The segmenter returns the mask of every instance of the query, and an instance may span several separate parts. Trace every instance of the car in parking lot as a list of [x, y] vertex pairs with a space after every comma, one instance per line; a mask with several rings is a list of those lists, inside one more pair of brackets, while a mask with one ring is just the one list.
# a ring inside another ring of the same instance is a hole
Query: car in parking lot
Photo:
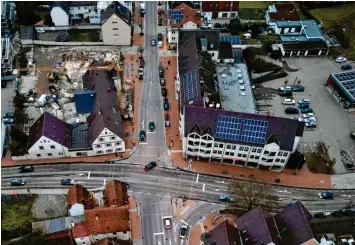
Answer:
[[144, 167], [145, 172], [146, 171], [147, 171], [151, 170], [158, 165], [155, 163], [157, 162], [153, 161], [149, 163]]
[[301, 109], [301, 113], [303, 114], [306, 113], [313, 113], [313, 109], [311, 108], [303, 108], [305, 109]]
[[62, 179], [61, 181], [61, 185], [71, 185], [75, 184], [75, 180], [73, 179]]
[[340, 67], [342, 68], [340, 69], [344, 70], [348, 70], [352, 69], [352, 66], [350, 64], [346, 64]]
[[285, 91], [292, 91], [292, 87], [290, 86], [286, 86], [284, 87], [280, 87], [279, 90], [280, 92]]
[[15, 123], [15, 119], [13, 118], [3, 118], [2, 121], [4, 124], [11, 124]]
[[143, 130], [141, 130], [139, 134], [139, 141], [145, 141], [146, 139], [146, 132]]
[[156, 41], [153, 37], [153, 39], [151, 39], [151, 46], [156, 46]]
[[298, 101], [298, 104], [310, 104], [310, 99], [302, 99]]
[[289, 107], [285, 109], [285, 113], [288, 114], [298, 114], [299, 112], [300, 111], [296, 108], [292, 107]]
[[164, 99], [163, 105], [164, 109], [165, 110], [169, 110], [169, 103], [168, 99]]
[[166, 97], [167, 95], [167, 89], [165, 88], [161, 88], [161, 92], [163, 97]]
[[307, 103], [299, 103], [298, 106], [299, 109], [309, 108], [309, 104]]
[[335, 59], [335, 62], [340, 63], [346, 62], [348, 60], [344, 57], [340, 57], [342, 56], [338, 57]]
[[170, 229], [171, 227], [171, 222], [172, 224], [171, 219], [172, 218], [164, 218], [164, 226], [166, 229]]
[[295, 92], [303, 92], [305, 90], [304, 86], [300, 85], [296, 85], [292, 87], [292, 91]]
[[181, 225], [180, 232], [180, 238], [185, 239], [187, 235], [187, 233], [188, 227], [184, 225], [182, 227]]
[[313, 113], [304, 113], [306, 114], [302, 114], [303, 118], [306, 118], [313, 117], [316, 115]]
[[155, 123], [153, 122], [149, 122], [149, 129], [152, 133], [153, 132], [155, 131]]
[[283, 90], [279, 92], [279, 95], [282, 96], [292, 96], [293, 95], [292, 90]]
[[139, 74], [139, 76], [143, 76], [144, 74], [144, 68], [140, 67], [139, 70], [138, 76]]
[[18, 171], [21, 173], [28, 172], [32, 172], [34, 171], [34, 167], [31, 165], [24, 165], [20, 167], [19, 166]]
[[35, 30], [37, 31], [35, 32], [40, 33], [45, 33], [45, 30], [42, 28], [40, 28]]
[[302, 119], [303, 122], [308, 123], [314, 122], [315, 124], [316, 120], [316, 117], [310, 117]]
[[287, 99], [282, 99], [282, 104], [287, 105], [294, 105], [295, 104], [295, 100], [286, 98]]
[[14, 113], [10, 112], [8, 112], [4, 114], [3, 117], [4, 118], [15, 118]]
[[331, 192], [320, 192], [322, 193], [318, 193], [318, 197], [321, 199], [333, 199], [334, 197], [333, 193]]
[[13, 186], [21, 186], [26, 184], [26, 181], [23, 179], [14, 179], [10, 181], [10, 184]]
[[317, 126], [315, 121], [310, 121], [312, 122], [306, 122], [305, 125], [307, 128], [316, 128], [316, 126]]

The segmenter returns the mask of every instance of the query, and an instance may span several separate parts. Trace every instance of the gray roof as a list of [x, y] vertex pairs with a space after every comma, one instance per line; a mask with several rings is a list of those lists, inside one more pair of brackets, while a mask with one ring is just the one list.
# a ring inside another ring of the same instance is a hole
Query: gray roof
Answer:
[[305, 35], [309, 38], [316, 38], [323, 39], [324, 37], [322, 32], [318, 25], [316, 20], [302, 20], [301, 22], [304, 29]]
[[87, 123], [76, 123], [78, 124], [73, 124], [71, 125], [72, 131], [72, 138], [70, 150], [89, 149], [91, 148], [91, 146], [89, 138], [89, 128]]
[[117, 89], [114, 84], [112, 77], [116, 76], [115, 71], [97, 70], [95, 71], [89, 70], [84, 74], [83, 79], [84, 89], [91, 89], [97, 93], [96, 98], [94, 110], [89, 119], [89, 135], [90, 143], [93, 143], [102, 131], [105, 127], [106, 128], [116, 135], [123, 139], [124, 139], [124, 133], [121, 116], [118, 110], [117, 99]]
[[239, 233], [237, 228], [232, 225], [227, 222], [229, 221], [224, 221], [224, 222], [220, 224], [211, 231], [208, 234], [207, 238], [208, 244], [223, 245], [241, 245], [241, 243]]
[[115, 1], [109, 5], [106, 9], [106, 10], [102, 12], [100, 16], [101, 24], [101, 25], [105, 23], [113, 14], [115, 14], [119, 17], [126, 23], [129, 25], [131, 24], [131, 14], [128, 8], [127, 8], [117, 1]]
[[[226, 116], [239, 118], [244, 119], [249, 119], [268, 121], [266, 135], [265, 139], [269, 139], [272, 135], [276, 134], [280, 142], [280, 149], [285, 150], [292, 151], [294, 143], [294, 138], [298, 136], [302, 137], [304, 129], [304, 123], [297, 120], [286, 118], [276, 117], [259, 114], [251, 114], [239, 112], [226, 111], [220, 110], [203, 108], [194, 106], [185, 106], [184, 118], [185, 122], [184, 134], [186, 137], [196, 124], [197, 124], [201, 131], [203, 131], [210, 126], [215, 135], [217, 128], [217, 124], [219, 116]], [[219, 141], [220, 141], [238, 144], [239, 143], [247, 143], [240, 140], [231, 140], [219, 139], [214, 135], [211, 136], [215, 137]], [[241, 126], [240, 135], [244, 129], [244, 121], [243, 119]], [[253, 145], [254, 144], [248, 143], [246, 144]], [[255, 144], [256, 146], [261, 146], [256, 144]]]
[[219, 55], [219, 59], [233, 59], [234, 57], [232, 46], [232, 43], [230, 42], [220, 42]]
[[302, 27], [300, 26], [302, 26], [300, 21], [296, 20], [291, 21], [283, 20], [277, 20], [276, 23], [278, 27], [283, 28]]
[[80, 215], [82, 216], [68, 217], [64, 217], [42, 221], [32, 223], [32, 230], [42, 230], [44, 234], [49, 234], [57, 232], [66, 230], [71, 228], [71, 223], [74, 222], [74, 224], [79, 224], [86, 220], [85, 219], [84, 215]]
[[52, 3], [49, 10], [50, 12], [54, 7], [58, 7], [62, 9], [69, 15], [69, 6], [70, 2], [62, 1], [56, 1]]
[[213, 50], [217, 51], [219, 50], [220, 42], [220, 37], [219, 39], [220, 31], [218, 30], [180, 30], [179, 33], [179, 47], [181, 47], [190, 37], [194, 35], [199, 38], [206, 39], [207, 39], [208, 43], [208, 50]]

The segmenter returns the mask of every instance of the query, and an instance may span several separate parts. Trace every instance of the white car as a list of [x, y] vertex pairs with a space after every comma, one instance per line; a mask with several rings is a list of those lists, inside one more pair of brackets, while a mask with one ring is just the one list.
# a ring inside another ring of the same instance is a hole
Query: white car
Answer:
[[308, 118], [313, 117], [316, 115], [313, 113], [305, 113], [307, 114], [303, 114], [303, 118]]
[[316, 118], [314, 117], [309, 117], [307, 118], [306, 118], [303, 120], [305, 123], [316, 122]]
[[138, 72], [139, 76], [143, 76], [144, 74], [144, 69], [143, 68], [139, 68], [139, 74]]
[[292, 87], [291, 86], [288, 86], [284, 87], [280, 87], [280, 89], [278, 90], [282, 91], [286, 90], [287, 91], [292, 91]]
[[37, 33], [45, 33], [45, 30], [42, 28], [38, 28], [40, 29], [36, 29]]
[[283, 99], [282, 102], [282, 104], [287, 105], [295, 105], [295, 100], [291, 99]]
[[344, 57], [337, 57], [335, 61], [338, 63], [346, 62], [348, 60]]
[[171, 227], [171, 219], [169, 218], [164, 218], [164, 226], [166, 229], [170, 229]]

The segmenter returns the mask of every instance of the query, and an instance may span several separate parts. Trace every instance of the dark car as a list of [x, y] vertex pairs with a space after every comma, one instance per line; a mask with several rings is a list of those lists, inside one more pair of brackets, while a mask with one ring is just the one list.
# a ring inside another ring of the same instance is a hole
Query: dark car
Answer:
[[160, 78], [160, 84], [161, 86], [165, 86], [165, 79], [164, 78]]
[[7, 81], [1, 81], [1, 88], [6, 88], [7, 86]]
[[215, 23], [213, 27], [216, 28], [222, 28], [222, 25], [219, 23]]
[[299, 114], [299, 110], [297, 108], [291, 107], [289, 107], [285, 109], [285, 113], [288, 114]]
[[351, 132], [350, 135], [351, 138], [355, 140], [355, 132]]
[[292, 96], [292, 91], [287, 90], [283, 90], [279, 92], [279, 95], [282, 96]]
[[187, 231], [188, 227], [186, 226], [181, 226], [180, 231], [180, 238], [184, 239], [185, 237], [186, 239]]
[[305, 90], [304, 86], [300, 85], [295, 85], [292, 89], [292, 91], [297, 92], [303, 92]]
[[346, 64], [340, 67], [342, 68], [340, 69], [344, 70], [348, 70], [352, 69], [352, 66], [350, 64]]
[[139, 140], [141, 141], [145, 141], [146, 139], [146, 132], [143, 130], [141, 130], [139, 134]]
[[167, 95], [167, 89], [166, 88], [162, 88], [161, 91], [163, 97], [166, 97]]
[[153, 132], [155, 131], [155, 123], [153, 122], [149, 122], [149, 129], [152, 133]]
[[10, 112], [8, 112], [4, 114], [3, 118], [15, 118], [14, 113]]
[[333, 193], [331, 192], [320, 192], [322, 193], [318, 193], [318, 197], [321, 199], [333, 199]]
[[159, 69], [159, 76], [160, 78], [164, 78], [164, 69]]
[[165, 110], [169, 110], [169, 103], [168, 99], [164, 99], [163, 105], [164, 109]]
[[298, 103], [298, 108], [301, 109], [309, 108], [309, 104], [303, 103], [299, 104]]
[[301, 113], [303, 114], [308, 113], [313, 113], [313, 109], [311, 108], [303, 108], [305, 109], [301, 109]]
[[158, 165], [157, 164], [157, 163], [153, 161], [151, 162], [144, 167], [144, 170], [147, 171], [151, 170]]
[[15, 179], [11, 180], [10, 184], [13, 186], [21, 186], [26, 184], [26, 181], [23, 179]]
[[32, 172], [34, 171], [34, 167], [30, 165], [27, 165], [19, 167], [18, 171], [21, 173], [28, 172]]
[[61, 185], [71, 185], [75, 184], [75, 180], [73, 179], [62, 179], [61, 181]]
[[140, 59], [140, 66], [142, 69], [145, 65], [145, 63], [144, 59]]
[[155, 39], [151, 39], [151, 46], [156, 46], [156, 40]]
[[128, 183], [124, 182], [121, 183], [124, 184], [128, 190], [130, 187], [130, 185]]

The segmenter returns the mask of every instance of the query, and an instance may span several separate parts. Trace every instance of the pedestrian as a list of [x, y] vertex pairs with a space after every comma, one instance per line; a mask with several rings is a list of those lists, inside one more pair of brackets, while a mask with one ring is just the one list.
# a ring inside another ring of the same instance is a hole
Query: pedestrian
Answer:
[[27, 192], [30, 193], [30, 190], [28, 186], [27, 187]]

